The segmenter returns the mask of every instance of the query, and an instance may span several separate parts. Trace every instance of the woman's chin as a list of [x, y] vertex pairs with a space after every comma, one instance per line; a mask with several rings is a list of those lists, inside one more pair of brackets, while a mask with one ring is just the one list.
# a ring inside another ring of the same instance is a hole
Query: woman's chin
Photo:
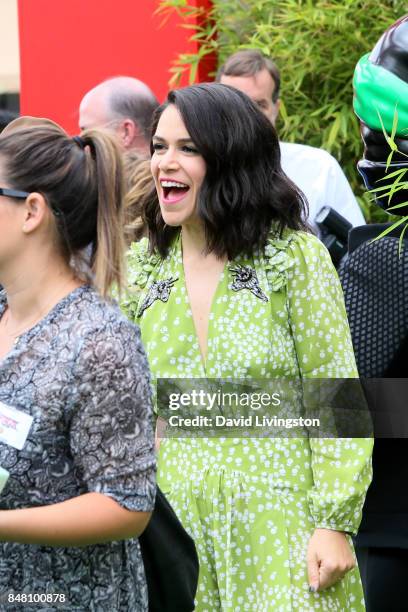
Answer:
[[161, 212], [163, 220], [167, 226], [174, 227], [178, 227], [187, 223], [191, 221], [193, 215], [184, 213], [181, 211], [176, 211], [172, 212], [167, 210], [162, 209]]
[[171, 227], [177, 227], [181, 226], [182, 222], [182, 220], [178, 220], [175, 215], [162, 215], [164, 223], [168, 226]]

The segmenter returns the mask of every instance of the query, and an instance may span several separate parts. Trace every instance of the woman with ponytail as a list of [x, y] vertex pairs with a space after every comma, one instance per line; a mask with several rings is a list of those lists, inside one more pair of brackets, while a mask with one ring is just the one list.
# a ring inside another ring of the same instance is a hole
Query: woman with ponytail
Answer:
[[3, 489], [0, 495], [0, 608], [32, 610], [43, 609], [147, 611], [147, 589], [137, 538], [147, 525], [154, 502], [155, 471], [148, 367], [138, 331], [107, 299], [112, 285], [121, 288], [123, 276], [123, 175], [120, 154], [109, 136], [95, 130], [85, 131], [81, 137], [70, 138], [58, 125], [45, 119], [21, 118], [10, 124], [0, 137], [0, 283], [4, 289], [0, 294], [0, 460]]

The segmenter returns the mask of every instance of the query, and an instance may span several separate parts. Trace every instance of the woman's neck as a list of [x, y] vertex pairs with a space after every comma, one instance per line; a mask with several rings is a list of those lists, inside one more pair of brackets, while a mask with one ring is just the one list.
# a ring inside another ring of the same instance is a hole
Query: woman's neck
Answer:
[[184, 263], [188, 261], [195, 262], [198, 266], [202, 265], [206, 266], [210, 262], [225, 262], [228, 257], [219, 257], [212, 252], [208, 253], [204, 229], [202, 225], [194, 224], [184, 225], [183, 224], [181, 234], [183, 259]]
[[58, 302], [75, 288], [81, 285], [81, 281], [77, 279], [73, 271], [62, 258], [57, 258], [51, 262], [38, 262], [37, 266], [17, 269], [1, 275], [0, 281], [7, 293], [8, 321], [11, 326], [17, 329], [28, 320], [41, 319]]
[[205, 259], [206, 255], [206, 242], [204, 229], [201, 224], [190, 224], [182, 226], [181, 237], [183, 253], [183, 258]]

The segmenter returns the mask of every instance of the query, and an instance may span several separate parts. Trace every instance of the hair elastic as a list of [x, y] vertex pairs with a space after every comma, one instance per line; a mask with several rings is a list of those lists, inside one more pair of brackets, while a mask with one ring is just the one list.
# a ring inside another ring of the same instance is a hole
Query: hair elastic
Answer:
[[86, 145], [85, 141], [84, 140], [81, 136], [77, 135], [79, 136], [75, 136], [72, 138], [81, 149], [84, 149]]

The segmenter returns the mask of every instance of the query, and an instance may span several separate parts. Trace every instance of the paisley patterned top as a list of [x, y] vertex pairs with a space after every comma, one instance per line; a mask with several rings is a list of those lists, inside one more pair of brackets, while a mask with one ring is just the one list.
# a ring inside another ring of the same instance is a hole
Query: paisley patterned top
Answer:
[[[57, 503], [87, 492], [99, 492], [111, 497], [126, 509], [137, 511], [151, 511], [154, 503], [155, 487], [155, 464], [148, 368], [138, 329], [129, 323], [117, 309], [101, 299], [88, 285], [76, 289], [56, 305], [44, 319], [20, 337], [16, 345], [0, 363], [0, 402], [31, 414], [34, 419], [27, 439], [21, 451], [0, 441], [0, 465], [10, 472], [9, 480], [0, 496], [0, 510], [27, 508]], [[62, 593], [65, 597], [65, 604], [58, 603], [57, 610], [94, 610], [147, 611], [147, 590], [138, 540], [128, 540], [78, 548], [69, 548], [0, 543], [0, 610], [10, 591], [32, 593]], [[6, 297], [4, 291], [0, 296], [0, 317], [5, 308]], [[37, 610], [39, 605], [25, 603], [24, 610]], [[55, 609], [48, 603], [47, 610]]]
[[[359, 524], [365, 494], [370, 481], [372, 439], [358, 439], [267, 437], [260, 439], [192, 437], [188, 438], [163, 438], [159, 455], [159, 482], [186, 528], [195, 539], [201, 563], [197, 602], [198, 611], [240, 610], [364, 610], [363, 596], [357, 568], [332, 588], [309, 594], [306, 570], [306, 546], [315, 527], [356, 533]], [[146, 239], [133, 245], [129, 254], [129, 292], [122, 305], [129, 318], [139, 323], [153, 376], [157, 378], [251, 378], [259, 380], [290, 377], [301, 378], [351, 378], [357, 375], [341, 288], [327, 251], [320, 241], [312, 235], [287, 230], [281, 237], [272, 235], [263, 251], [250, 258], [241, 257], [226, 264], [213, 299], [209, 320], [206, 360], [201, 356], [185, 283], [180, 238], [175, 241], [165, 259], [149, 254]], [[166, 291], [157, 291], [165, 282]]]

